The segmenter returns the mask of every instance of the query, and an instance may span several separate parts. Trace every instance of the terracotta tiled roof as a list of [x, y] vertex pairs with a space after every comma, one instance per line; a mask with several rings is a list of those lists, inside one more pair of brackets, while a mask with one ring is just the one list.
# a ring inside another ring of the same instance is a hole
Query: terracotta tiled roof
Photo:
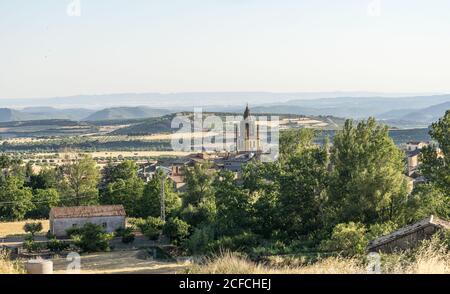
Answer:
[[50, 214], [55, 218], [72, 218], [93, 217], [116, 216], [126, 216], [126, 214], [123, 205], [110, 205], [108, 206], [89, 206], [67, 207], [58, 207], [52, 208]]

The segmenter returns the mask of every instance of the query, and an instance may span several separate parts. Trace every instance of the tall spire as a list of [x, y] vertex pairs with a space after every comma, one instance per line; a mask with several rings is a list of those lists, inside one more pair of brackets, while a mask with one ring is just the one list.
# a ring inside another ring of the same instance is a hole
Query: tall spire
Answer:
[[247, 104], [244, 114], [244, 120], [245, 120], [250, 117], [250, 111], [248, 103]]

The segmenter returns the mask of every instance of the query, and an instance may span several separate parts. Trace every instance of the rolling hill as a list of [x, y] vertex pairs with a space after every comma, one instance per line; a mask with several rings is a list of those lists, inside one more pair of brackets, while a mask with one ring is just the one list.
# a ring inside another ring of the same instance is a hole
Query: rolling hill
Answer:
[[393, 111], [384, 114], [378, 117], [386, 123], [392, 126], [401, 126], [405, 128], [427, 127], [432, 123], [436, 121], [444, 115], [447, 110], [450, 110], [450, 101], [417, 110], [405, 109]]
[[0, 111], [0, 122], [8, 122], [13, 121], [24, 120], [26, 119], [26, 115], [24, 115], [18, 111], [12, 109], [6, 108], [1, 108]]
[[447, 110], [450, 110], [450, 101], [445, 103], [444, 103], [425, 108], [418, 111], [415, 111], [407, 114], [402, 117], [402, 119], [411, 121], [415, 121], [427, 123], [431, 123], [436, 121], [441, 117], [444, 115]]
[[169, 114], [171, 111], [163, 109], [158, 109], [146, 107], [118, 107], [116, 108], [109, 108], [101, 110], [90, 115], [83, 120], [88, 121], [95, 121], [125, 119], [134, 119], [147, 118], [158, 117]]

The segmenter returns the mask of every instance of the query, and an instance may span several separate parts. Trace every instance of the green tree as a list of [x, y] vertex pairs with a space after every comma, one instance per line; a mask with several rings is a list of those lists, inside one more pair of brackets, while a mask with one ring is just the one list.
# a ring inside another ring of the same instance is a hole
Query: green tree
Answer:
[[281, 132], [280, 139], [280, 154], [282, 160], [287, 158], [300, 152], [305, 148], [312, 147], [313, 143], [313, 140], [315, 136], [315, 131], [311, 129], [289, 129]]
[[214, 182], [215, 198], [215, 204], [217, 212], [216, 221], [216, 230], [219, 235], [231, 235], [238, 234], [250, 229], [253, 222], [252, 219], [252, 200], [248, 192], [244, 189], [236, 185], [233, 172], [223, 171], [219, 173]]
[[60, 192], [66, 199], [64, 202], [65, 205], [76, 205], [74, 206], [97, 204], [98, 200], [99, 192], [97, 187], [99, 183], [100, 175], [99, 170], [96, 165], [96, 162], [91, 158], [87, 156], [83, 156], [75, 162], [64, 165], [61, 169], [62, 174], [60, 178]]
[[24, 187], [24, 180], [21, 178], [9, 176], [0, 184], [0, 219], [9, 221], [16, 220], [22, 220], [25, 216], [27, 212], [33, 208], [32, 197], [32, 192], [30, 188]]
[[438, 143], [438, 146], [432, 146], [424, 148], [422, 151], [421, 159], [422, 163], [420, 169], [423, 175], [438, 189], [442, 191], [446, 197], [450, 197], [450, 110], [448, 110], [444, 116], [437, 122], [432, 124], [430, 132], [431, 137]]
[[328, 154], [326, 148], [312, 147], [305, 147], [304, 149], [289, 157], [285, 164], [279, 183], [280, 191], [279, 195], [278, 216], [281, 225], [280, 229], [288, 234], [289, 238], [295, 236], [299, 237], [308, 235], [322, 229], [324, 222], [324, 215], [323, 206], [327, 198], [328, 184], [329, 180], [328, 173]]
[[183, 198], [183, 206], [185, 207], [190, 204], [195, 206], [214, 198], [214, 193], [212, 184], [214, 178], [209, 169], [207, 165], [199, 164], [195, 164], [194, 167], [190, 167], [186, 168], [185, 173], [185, 180], [187, 187], [186, 191]]
[[140, 202], [140, 211], [139, 216], [142, 217], [149, 217], [147, 216], [160, 217], [161, 215], [161, 194], [162, 182], [164, 179], [164, 192], [166, 215], [168, 216], [172, 215], [180, 209], [181, 205], [181, 200], [178, 194], [174, 189], [173, 183], [170, 179], [165, 177], [161, 171], [158, 171], [155, 175], [145, 186], [144, 190], [143, 195]]
[[414, 189], [413, 193], [409, 196], [406, 211], [405, 213], [406, 217], [406, 222], [410, 223], [421, 220], [432, 215], [434, 215], [446, 218], [450, 215], [450, 204], [449, 197], [445, 195], [441, 189], [437, 189], [434, 184], [430, 183], [420, 185]]
[[34, 240], [36, 233], [38, 233], [42, 231], [43, 227], [41, 222], [37, 222], [33, 223], [26, 223], [23, 228], [26, 233], [30, 233], [33, 239]]
[[250, 197], [254, 200], [253, 207], [253, 214], [254, 222], [252, 231], [269, 239], [276, 235], [280, 227], [280, 221], [278, 212], [280, 193], [280, 179], [282, 172], [282, 165], [278, 162], [271, 163], [251, 163], [245, 166], [243, 170], [243, 187], [249, 191]]
[[55, 207], [59, 205], [60, 201], [59, 192], [55, 189], [52, 188], [48, 189], [38, 189], [33, 191], [32, 201], [35, 207], [27, 213], [27, 217], [31, 219], [43, 219], [49, 217], [49, 213], [52, 207]]
[[356, 127], [351, 120], [346, 121], [344, 128], [335, 135], [331, 160], [333, 169], [328, 210], [330, 216], [334, 223], [351, 221], [372, 224], [377, 222], [396, 221], [401, 222], [402, 212], [407, 199], [408, 187], [406, 179], [403, 174], [404, 168], [404, 155], [396, 146], [389, 136], [387, 127], [379, 125], [371, 117], [369, 120], [360, 122]]
[[184, 220], [189, 223], [192, 227], [196, 227], [213, 222], [216, 214], [216, 210], [214, 196], [214, 190], [213, 186], [214, 174], [209, 170], [207, 165], [196, 164], [195, 167], [187, 168], [185, 172], [185, 180], [187, 187], [182, 199], [182, 208], [181, 215]]
[[134, 217], [139, 216], [139, 212], [141, 211], [140, 203], [144, 189], [144, 182], [139, 178], [136, 177], [128, 179], [119, 179], [114, 182], [109, 184], [104, 192], [102, 199], [102, 204], [119, 204], [123, 205], [128, 215]]
[[135, 162], [130, 160], [127, 160], [115, 166], [112, 162], [109, 162], [107, 166], [105, 166], [102, 172], [102, 188], [106, 188], [110, 184], [115, 182], [119, 180], [124, 180], [133, 178], [137, 178], [138, 168]]
[[163, 234], [170, 239], [172, 243], [176, 245], [180, 245], [189, 235], [189, 231], [190, 227], [186, 222], [176, 217], [168, 220], [164, 225], [163, 230]]
[[29, 186], [34, 190], [39, 189], [44, 190], [46, 189], [57, 188], [57, 179], [56, 170], [52, 168], [45, 168], [47, 169], [43, 169], [37, 174], [32, 174], [30, 177], [30, 181]]
[[138, 177], [138, 166], [132, 161], [127, 160], [115, 166], [111, 165], [108, 165], [103, 172], [103, 179], [101, 191], [101, 203], [106, 204], [123, 204], [126, 210], [127, 215], [135, 217], [140, 215], [141, 210], [142, 212], [141, 201], [142, 198], [145, 184], [143, 180]]

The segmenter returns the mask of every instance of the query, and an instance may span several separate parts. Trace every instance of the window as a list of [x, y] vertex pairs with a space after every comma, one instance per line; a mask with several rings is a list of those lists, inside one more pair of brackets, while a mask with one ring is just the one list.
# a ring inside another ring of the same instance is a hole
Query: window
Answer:
[[103, 228], [106, 228], [107, 227], [107, 223], [105, 222], [102, 224]]
[[77, 224], [73, 224], [72, 227], [75, 228], [77, 227]]

